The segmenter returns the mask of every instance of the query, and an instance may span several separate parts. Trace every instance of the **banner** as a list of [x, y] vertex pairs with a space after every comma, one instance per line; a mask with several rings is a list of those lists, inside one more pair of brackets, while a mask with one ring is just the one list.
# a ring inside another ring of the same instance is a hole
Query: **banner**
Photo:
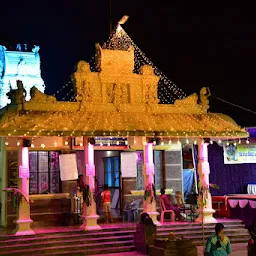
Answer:
[[76, 158], [76, 154], [61, 154], [60, 156], [59, 154], [60, 172], [61, 181], [74, 180], [78, 179], [78, 174]]
[[137, 176], [137, 157], [136, 152], [122, 152], [121, 155], [121, 168], [122, 178], [138, 177]]
[[252, 163], [256, 163], [256, 144], [242, 144], [230, 143], [227, 145], [228, 144], [223, 145], [224, 157], [224, 163], [227, 164], [233, 164]]
[[[95, 150], [124, 150], [129, 148], [128, 143], [128, 141], [126, 137], [96, 137], [98, 136], [94, 137], [95, 142], [94, 147]], [[75, 137], [72, 142], [72, 149], [75, 150], [84, 150], [83, 141], [83, 137], [81, 136], [79, 137]]]

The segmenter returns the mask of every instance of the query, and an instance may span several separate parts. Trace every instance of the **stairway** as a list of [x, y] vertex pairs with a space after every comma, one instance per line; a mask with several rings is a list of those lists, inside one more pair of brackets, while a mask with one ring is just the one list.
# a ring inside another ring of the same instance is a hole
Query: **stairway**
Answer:
[[[203, 245], [203, 239], [202, 226], [196, 223], [193, 223], [189, 224], [170, 225], [159, 227], [157, 230], [157, 238], [167, 238], [170, 232], [174, 232], [177, 235], [181, 235], [185, 238], [191, 239], [196, 246], [200, 246]], [[238, 243], [247, 243], [250, 238], [250, 236], [248, 232], [244, 227], [244, 225], [242, 221], [230, 221], [225, 223], [223, 223], [225, 227], [224, 232], [225, 230], [225, 235], [229, 237], [231, 244]], [[205, 240], [206, 243], [207, 238], [211, 236], [215, 231], [214, 230], [215, 224], [205, 224], [204, 228]]]
[[[133, 234], [135, 231], [135, 226], [120, 224], [120, 227], [105, 228], [100, 231], [82, 231], [80, 230], [58, 231], [50, 233], [45, 233], [28, 236], [0, 235], [0, 256], [7, 255], [12, 256], [23, 255], [21, 256], [34, 255], [38, 256], [55, 255], [92, 255], [99, 254], [103, 255], [109, 253], [127, 252], [134, 250], [133, 241]], [[182, 235], [186, 238], [192, 239], [195, 245], [202, 245], [202, 228], [200, 224], [192, 223], [179, 224], [171, 223], [157, 228], [157, 237], [166, 238], [171, 231], [178, 235]], [[230, 237], [231, 243], [246, 243], [249, 239], [249, 234], [244, 228], [243, 223], [238, 221], [231, 221], [233, 222], [224, 223], [226, 235]], [[205, 224], [205, 238], [209, 237], [214, 231], [214, 224]]]

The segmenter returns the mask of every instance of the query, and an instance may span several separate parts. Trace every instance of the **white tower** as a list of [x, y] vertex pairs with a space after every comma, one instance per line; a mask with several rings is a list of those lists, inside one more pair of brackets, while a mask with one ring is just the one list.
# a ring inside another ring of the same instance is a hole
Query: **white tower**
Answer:
[[[18, 44], [15, 51], [8, 51], [5, 46], [0, 46], [0, 108], [4, 107], [10, 102], [6, 95], [10, 90], [10, 86], [13, 90], [17, 88], [16, 80], [21, 80], [27, 93], [26, 100], [30, 100], [30, 89], [35, 85], [39, 91], [44, 92], [45, 88], [44, 82], [41, 76], [40, 62], [39, 51], [39, 46], [34, 46], [31, 52], [27, 51], [27, 45], [22, 45]], [[24, 48], [24, 51], [21, 49]]]

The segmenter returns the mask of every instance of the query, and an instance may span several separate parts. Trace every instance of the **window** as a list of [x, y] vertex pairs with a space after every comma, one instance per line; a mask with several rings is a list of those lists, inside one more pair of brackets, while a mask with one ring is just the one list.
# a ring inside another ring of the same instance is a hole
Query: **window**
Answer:
[[104, 158], [104, 182], [106, 185], [107, 183], [109, 187], [119, 187], [119, 157], [117, 156], [115, 157], [108, 157]]
[[60, 179], [59, 156], [59, 152], [51, 151], [30, 151], [29, 154], [30, 181], [30, 186], [29, 190], [30, 194], [56, 193], [60, 193]]

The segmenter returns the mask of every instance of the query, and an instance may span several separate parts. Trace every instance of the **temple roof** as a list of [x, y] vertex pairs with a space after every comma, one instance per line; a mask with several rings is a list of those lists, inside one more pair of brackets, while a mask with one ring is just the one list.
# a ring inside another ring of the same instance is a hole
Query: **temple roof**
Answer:
[[[248, 137], [247, 132], [226, 115], [217, 113], [175, 113], [174, 108], [170, 112], [160, 106], [148, 113], [143, 107], [137, 112], [117, 111], [111, 106], [98, 106], [100, 111], [85, 111], [79, 108], [79, 103], [65, 103], [56, 103], [56, 108], [48, 111], [44, 110], [32, 110], [28, 103], [23, 106], [29, 110], [9, 109], [2, 114], [0, 122], [0, 135], [19, 136], [17, 135], [38, 136], [80, 136], [84, 135], [91, 136], [93, 135], [98, 136], [153, 136], [188, 137], [206, 137], [226, 139], [242, 137]], [[48, 105], [47, 109], [52, 109]], [[62, 108], [66, 110], [60, 110]]]
[[72, 76], [76, 98], [74, 102], [57, 101], [55, 97], [44, 94], [34, 87], [30, 91], [31, 101], [25, 101], [23, 84], [18, 81], [18, 89], [12, 91], [7, 95], [12, 102], [0, 111], [0, 136], [109, 136], [164, 136], [182, 138], [190, 137], [195, 138], [205, 137], [214, 139], [231, 139], [249, 137], [247, 132], [226, 115], [217, 113], [208, 113], [210, 90], [205, 87], [201, 89], [199, 96], [195, 93], [183, 99], [178, 99], [172, 104], [159, 104], [157, 90], [160, 77], [156, 75], [153, 68], [149, 65], [143, 65], [138, 73], [133, 73], [134, 61], [134, 50], [131, 46], [126, 51], [106, 49], [96, 45], [97, 53], [96, 58], [99, 72], [92, 72], [88, 63], [84, 61], [80, 61], [77, 66], [77, 70]]

